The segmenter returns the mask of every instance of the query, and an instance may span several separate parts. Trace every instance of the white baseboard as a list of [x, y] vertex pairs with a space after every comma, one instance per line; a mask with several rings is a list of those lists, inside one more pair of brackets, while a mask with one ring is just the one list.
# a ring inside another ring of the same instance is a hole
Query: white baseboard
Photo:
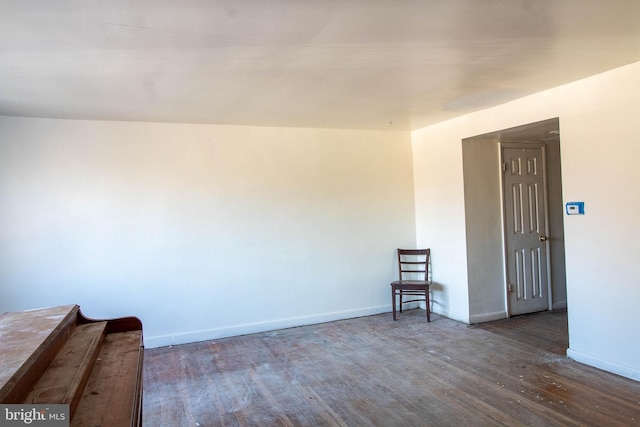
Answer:
[[[361, 309], [327, 313], [316, 315], [282, 319], [223, 327], [168, 335], [153, 336], [144, 338], [145, 348], [153, 348], [197, 342], [250, 334], [328, 322], [391, 312], [391, 304]], [[468, 317], [446, 310], [436, 308], [431, 312], [463, 323], [470, 324]], [[424, 303], [413, 302], [402, 305], [404, 310], [419, 308], [425, 310]]]
[[[152, 348], [183, 344], [194, 342], [210, 340], [269, 331], [307, 325], [372, 315], [383, 313], [391, 312], [391, 304], [382, 306], [361, 309], [327, 313], [317, 315], [273, 320], [248, 324], [235, 325], [226, 327], [181, 333], [172, 335], [153, 336], [144, 338], [144, 342], [145, 348]], [[411, 308], [411, 303], [404, 306], [407, 309]]]
[[469, 316], [469, 321], [471, 324], [482, 323], [497, 320], [504, 319], [508, 317], [507, 312], [505, 311], [498, 311], [500, 312], [484, 313]]
[[469, 318], [467, 314], [462, 314], [447, 310], [440, 307], [433, 307], [431, 312], [441, 316], [466, 324], [470, 324]]
[[640, 381], [640, 369], [637, 367], [633, 367], [602, 359], [580, 351], [569, 348], [566, 353], [569, 358], [581, 363], [582, 363], [619, 375], [638, 381]]
[[552, 305], [552, 309], [555, 310], [566, 309], [567, 307], [567, 301], [560, 301], [556, 302], [553, 302]]

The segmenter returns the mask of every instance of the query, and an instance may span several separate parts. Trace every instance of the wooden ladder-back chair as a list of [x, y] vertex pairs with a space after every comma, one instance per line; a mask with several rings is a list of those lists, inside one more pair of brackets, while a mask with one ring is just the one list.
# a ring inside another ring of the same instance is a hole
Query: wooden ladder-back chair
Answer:
[[[404, 303], [419, 301], [425, 301], [427, 322], [430, 322], [430, 311], [429, 288], [431, 283], [429, 277], [430, 249], [398, 249], [399, 279], [391, 283], [392, 295], [392, 300], [393, 320], [397, 320], [396, 315], [396, 298], [399, 297], [399, 311], [402, 312], [402, 307]], [[404, 296], [410, 296], [423, 297], [404, 301], [403, 299]]]

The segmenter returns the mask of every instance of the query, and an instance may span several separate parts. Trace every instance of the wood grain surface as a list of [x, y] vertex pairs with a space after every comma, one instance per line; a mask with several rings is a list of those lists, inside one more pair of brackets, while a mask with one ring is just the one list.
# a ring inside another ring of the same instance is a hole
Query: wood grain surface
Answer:
[[432, 323], [427, 323], [422, 310], [409, 310], [395, 323], [389, 313], [379, 315], [251, 335], [149, 350], [145, 351], [143, 418], [145, 426], [523, 426], [595, 426], [640, 425], [640, 383], [575, 362], [564, 356], [568, 345], [566, 312], [546, 312], [471, 327], [433, 314]]

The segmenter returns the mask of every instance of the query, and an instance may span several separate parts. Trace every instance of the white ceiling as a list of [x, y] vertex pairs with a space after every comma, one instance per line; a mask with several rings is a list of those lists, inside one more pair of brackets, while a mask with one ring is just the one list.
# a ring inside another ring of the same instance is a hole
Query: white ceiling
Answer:
[[377, 129], [415, 129], [640, 60], [640, 1], [634, 0], [158, 0], [0, 0], [0, 114], [64, 118], [309, 127]]

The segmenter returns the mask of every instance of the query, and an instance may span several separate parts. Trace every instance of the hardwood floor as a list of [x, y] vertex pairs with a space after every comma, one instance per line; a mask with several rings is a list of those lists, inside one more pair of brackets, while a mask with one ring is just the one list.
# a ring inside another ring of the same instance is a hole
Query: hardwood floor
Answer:
[[422, 310], [410, 310], [400, 314], [396, 323], [386, 314], [239, 337], [149, 350], [145, 351], [143, 418], [145, 426], [491, 426], [561, 426], [582, 425], [605, 426], [640, 425], [640, 383], [583, 365], [566, 358], [567, 338], [567, 313], [548, 312], [480, 325], [470, 326], [432, 314], [432, 323], [427, 323]]

